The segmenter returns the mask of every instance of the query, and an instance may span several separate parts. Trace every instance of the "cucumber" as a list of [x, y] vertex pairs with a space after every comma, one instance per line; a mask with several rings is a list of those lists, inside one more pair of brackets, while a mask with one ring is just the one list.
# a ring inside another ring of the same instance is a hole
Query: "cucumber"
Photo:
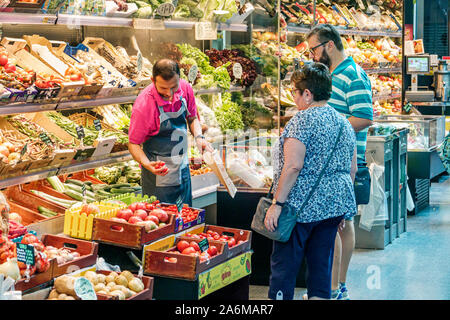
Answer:
[[[69, 184], [65, 184], [66, 190], [69, 189], [74, 191], [82, 195], [82, 187], [81, 187], [77, 185]], [[95, 193], [91, 191], [89, 191], [86, 187], [86, 196], [91, 197], [89, 198], [93, 198], [95, 197]]]
[[47, 180], [53, 188], [54, 189], [60, 192], [63, 192], [64, 190], [64, 186], [63, 184], [57, 176], [53, 176], [51, 177], [47, 177]]
[[113, 196], [113, 194], [109, 192], [107, 192], [103, 190], [99, 190], [95, 192], [97, 195], [109, 197]]
[[64, 182], [67, 183], [77, 185], [81, 187], [82, 187], [84, 183], [82, 181], [75, 179], [68, 179]]
[[48, 217], [52, 217], [58, 215], [58, 213], [54, 212], [49, 209], [46, 208], [42, 206], [38, 206], [38, 209], [39, 213]]
[[135, 190], [132, 188], [127, 188], [123, 187], [125, 188], [111, 188], [111, 193], [118, 194], [130, 193], [134, 193]]
[[137, 187], [132, 187], [132, 189], [136, 190], [134, 191], [138, 191], [142, 190], [142, 187], [141, 186]]
[[55, 203], [63, 207], [68, 208], [69, 208], [76, 203], [78, 202], [76, 201], [65, 199], [63, 199], [49, 195], [43, 192], [35, 190], [31, 190], [31, 192], [38, 196]]
[[130, 188], [131, 186], [131, 184], [127, 183], [122, 183], [120, 184], [115, 184], [111, 185], [111, 188], [117, 188], [115, 189], [126, 188]]
[[79, 201], [83, 201], [83, 196], [79, 193], [73, 190], [68, 188], [68, 189], [65, 190], [64, 194], [65, 194], [74, 199]]
[[88, 180], [83, 182], [85, 183], [83, 184], [90, 186], [92, 186], [93, 182]]

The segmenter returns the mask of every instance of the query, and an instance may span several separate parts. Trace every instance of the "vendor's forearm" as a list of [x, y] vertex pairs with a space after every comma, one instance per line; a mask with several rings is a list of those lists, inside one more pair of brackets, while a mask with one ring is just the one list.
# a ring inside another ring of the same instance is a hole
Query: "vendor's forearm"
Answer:
[[188, 119], [188, 122], [191, 134], [195, 137], [201, 135], [202, 135], [202, 130], [201, 125], [197, 117], [193, 117], [195, 118]]
[[283, 203], [286, 201], [289, 194], [296, 181], [300, 171], [299, 169], [293, 167], [291, 168], [283, 168], [278, 184], [278, 187], [276, 192], [274, 196], [275, 199], [280, 202]]
[[150, 161], [144, 152], [140, 145], [131, 143], [130, 142], [128, 148], [130, 152], [130, 153], [135, 161], [144, 166], [148, 164]]

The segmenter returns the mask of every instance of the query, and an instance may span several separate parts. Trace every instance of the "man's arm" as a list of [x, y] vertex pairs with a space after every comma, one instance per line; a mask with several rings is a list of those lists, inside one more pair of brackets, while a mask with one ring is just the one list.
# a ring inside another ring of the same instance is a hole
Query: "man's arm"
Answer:
[[348, 120], [352, 126], [355, 132], [358, 132], [365, 129], [369, 127], [373, 124], [373, 121], [369, 119], [354, 117], [356, 116], [352, 116], [348, 118]]
[[154, 167], [160, 162], [156, 161], [150, 161], [142, 149], [140, 145], [129, 142], [128, 148], [134, 160], [138, 162], [140, 164], [145, 168], [154, 174], [163, 176], [167, 174], [168, 172], [167, 168], [165, 165], [158, 169]]
[[206, 149], [206, 151], [212, 152], [214, 150], [213, 149], [209, 143], [202, 137], [202, 129], [201, 125], [197, 116], [193, 117], [188, 117], [187, 119], [190, 131], [193, 136], [194, 136], [195, 142], [199, 151], [202, 152]]

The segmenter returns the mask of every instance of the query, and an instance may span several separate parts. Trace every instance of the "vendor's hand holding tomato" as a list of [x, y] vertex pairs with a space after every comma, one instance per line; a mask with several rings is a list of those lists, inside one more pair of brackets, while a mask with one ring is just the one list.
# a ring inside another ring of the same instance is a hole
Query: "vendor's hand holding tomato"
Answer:
[[148, 164], [149, 165], [144, 165], [145, 168], [151, 172], [156, 175], [163, 176], [165, 176], [168, 172], [169, 171], [167, 167], [163, 161], [153, 161]]
[[275, 205], [271, 205], [267, 211], [266, 216], [264, 222], [265, 227], [271, 232], [275, 231], [277, 227], [278, 223], [278, 221], [281, 211], [282, 207]]

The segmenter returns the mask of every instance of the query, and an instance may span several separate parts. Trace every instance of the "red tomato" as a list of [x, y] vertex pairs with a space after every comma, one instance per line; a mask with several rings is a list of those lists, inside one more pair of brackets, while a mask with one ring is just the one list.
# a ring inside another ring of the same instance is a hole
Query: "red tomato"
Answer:
[[183, 252], [185, 249], [189, 247], [189, 242], [185, 241], [186, 240], [182, 240], [177, 243], [177, 248], [179, 252]]
[[228, 243], [228, 247], [231, 248], [236, 244], [236, 240], [232, 237], [227, 241]]
[[1, 57], [0, 55], [0, 65], [3, 66], [7, 65], [8, 63], [8, 57], [6, 55], [2, 55]]
[[132, 210], [133, 212], [137, 210], [137, 203], [132, 203], [128, 208]]
[[120, 218], [124, 219], [128, 221], [133, 215], [133, 211], [130, 209], [122, 209], [117, 212], [117, 217]]
[[148, 216], [146, 211], [141, 209], [137, 209], [133, 214], [135, 216], [139, 217], [143, 220], [145, 220], [147, 217]]
[[141, 210], [145, 210], [146, 208], [146, 204], [141, 202], [137, 203], [136, 204], [136, 209], [139, 210], [139, 209]]
[[212, 234], [215, 232], [212, 230], [207, 230], [207, 234]]
[[193, 247], [192, 247], [188, 247], [186, 248], [180, 253], [189, 255], [197, 252], [196, 251]]
[[150, 211], [155, 209], [156, 208], [154, 204], [148, 203], [145, 204], [145, 209]]
[[192, 241], [188, 244], [192, 247], [197, 251], [200, 251], [200, 248], [197, 242], [193, 241]]
[[213, 239], [214, 237], [214, 240], [220, 240], [220, 236], [218, 235], [214, 235]]
[[208, 254], [212, 257], [216, 255], [217, 255], [218, 251], [217, 247], [212, 245], [213, 246], [210, 246], [207, 250]]
[[133, 216], [127, 221], [132, 224], [136, 224], [137, 222], [141, 222], [143, 221], [140, 217], [136, 216]]
[[156, 223], [158, 225], [159, 225], [159, 221], [158, 217], [157, 217], [153, 215], [149, 215], [143, 220], [148, 221], [152, 221]]

